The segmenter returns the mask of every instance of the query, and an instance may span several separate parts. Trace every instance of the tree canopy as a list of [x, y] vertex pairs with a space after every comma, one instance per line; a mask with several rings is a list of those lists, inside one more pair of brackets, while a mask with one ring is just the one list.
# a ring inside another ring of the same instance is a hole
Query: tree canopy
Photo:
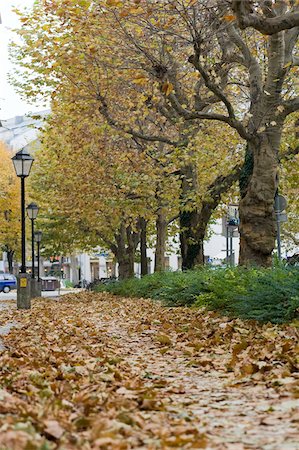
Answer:
[[[21, 14], [22, 29], [19, 33], [23, 43], [13, 48], [14, 58], [24, 72], [25, 81], [15, 83], [29, 99], [51, 95], [54, 111], [51, 127], [60, 129], [57, 117], [64, 125], [59, 137], [63, 138], [61, 154], [67, 152], [64, 145], [72, 140], [70, 148], [89, 153], [93, 147], [103, 155], [101, 148], [108, 137], [110, 152], [116, 159], [108, 165], [118, 181], [117, 167], [123, 167], [123, 159], [132, 158], [145, 173], [136, 173], [140, 189], [146, 177], [157, 176], [151, 186], [168, 177], [178, 187], [177, 202], [182, 253], [185, 268], [203, 261], [202, 243], [208, 222], [221, 197], [241, 175], [241, 262], [268, 265], [275, 242], [275, 218], [273, 205], [278, 183], [278, 166], [281, 135], [286, 118], [297, 110], [299, 106], [295, 81], [298, 59], [296, 54], [298, 33], [297, 18], [299, 5], [295, 2], [264, 2], [259, 6], [251, 2], [239, 2], [183, 0], [151, 1], [81, 1], [62, 0], [35, 3], [33, 10]], [[134, 176], [131, 169], [124, 185], [131, 191]], [[168, 201], [174, 199], [170, 187], [163, 191], [168, 193]], [[155, 203], [156, 189], [149, 190]], [[136, 201], [135, 210], [143, 210]], [[115, 153], [115, 145], [123, 150]], [[105, 185], [107, 179], [100, 172]], [[117, 210], [122, 209], [122, 199]], [[47, 128], [53, 137], [53, 129]], [[143, 158], [147, 159], [145, 170]], [[117, 193], [123, 195], [122, 187]], [[113, 189], [108, 193], [113, 198]]]

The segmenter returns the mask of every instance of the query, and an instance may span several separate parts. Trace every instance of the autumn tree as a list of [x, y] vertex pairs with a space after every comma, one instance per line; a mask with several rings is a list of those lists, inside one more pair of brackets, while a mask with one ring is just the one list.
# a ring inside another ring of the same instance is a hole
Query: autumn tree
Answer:
[[[297, 60], [295, 53], [298, 34], [298, 4], [280, 1], [262, 2], [257, 6], [250, 2], [228, 2], [170, 1], [154, 4], [150, 1], [140, 3], [135, 11], [132, 2], [111, 5], [118, 28], [135, 53], [143, 58], [143, 68], [164, 94], [164, 106], [169, 108], [188, 124], [204, 120], [216, 120], [227, 124], [238, 132], [239, 136], [246, 142], [246, 162], [242, 177], [240, 210], [241, 224], [240, 263], [247, 264], [270, 265], [276, 235], [273, 205], [278, 182], [278, 156], [281, 134], [286, 117], [297, 109], [299, 104], [294, 83]], [[152, 50], [154, 43], [150, 48], [141, 42], [140, 33], [136, 32], [136, 22], [144, 31], [142, 38], [165, 47], [165, 51], [158, 56]], [[188, 89], [186, 77], [194, 71], [200, 79], [193, 82], [193, 89]], [[133, 10], [125, 11], [127, 3], [132, 5]], [[162, 87], [166, 85], [171, 87], [166, 93]], [[164, 20], [160, 20], [161, 9], [164, 13]], [[178, 34], [178, 21], [181, 27]]]
[[13, 261], [19, 252], [21, 235], [20, 220], [19, 182], [15, 175], [15, 174], [11, 159], [12, 155], [10, 151], [6, 148], [4, 144], [0, 142], [0, 159], [1, 163], [0, 168], [0, 247], [3, 252], [6, 252], [9, 268], [9, 272], [13, 273]]
[[[63, 2], [48, 2], [46, 6], [36, 5], [33, 13], [22, 17], [24, 27], [20, 33], [26, 44], [18, 51], [16, 59], [31, 72], [27, 82], [20, 87], [30, 97], [50, 92], [56, 96], [55, 86], [62, 93], [63, 86], [72, 85], [73, 101], [89, 102], [94, 107], [93, 116], [102, 115], [110, 126], [132, 137], [137, 145], [157, 160], [158, 166], [175, 165], [173, 175], [181, 180], [180, 209], [179, 215], [181, 246], [184, 268], [190, 268], [197, 264], [203, 263], [203, 240], [212, 212], [219, 203], [222, 194], [227, 191], [237, 179], [241, 168], [240, 161], [234, 159], [237, 144], [237, 140], [229, 130], [219, 126], [217, 131], [226, 148], [230, 137], [231, 142], [228, 146], [231, 156], [227, 158], [225, 149], [222, 153], [224, 166], [213, 164], [213, 147], [211, 153], [211, 170], [208, 174], [201, 170], [197, 162], [198, 149], [194, 148], [193, 142], [196, 138], [199, 146], [200, 124], [182, 119], [169, 102], [175, 88], [179, 89], [180, 83], [174, 84], [174, 79], [157, 82], [153, 73], [153, 63], [158, 71], [158, 62], [165, 56], [170, 60], [177, 55], [177, 50], [171, 51], [172, 42], [166, 42], [164, 38], [148, 47], [146, 57], [151, 58], [151, 65], [144, 65], [144, 42], [147, 37], [139, 24], [133, 24], [133, 30], [139, 37], [131, 42], [115, 17], [115, 10], [101, 9], [102, 4], [84, 2], [78, 6], [67, 3], [67, 8], [62, 9]], [[180, 88], [181, 102], [192, 92], [194, 80], [198, 86], [198, 76], [193, 69], [185, 77], [187, 92]], [[136, 14], [141, 14], [136, 4], [131, 10], [120, 12], [122, 19], [128, 21]], [[167, 226], [167, 219], [160, 214], [157, 219], [157, 226], [162, 237]], [[163, 7], [158, 4], [158, 11], [151, 11], [154, 23], [164, 14]], [[141, 55], [136, 54], [136, 47], [140, 41]], [[185, 49], [179, 57], [182, 63], [186, 56]], [[105, 25], [98, 35], [99, 22]], [[176, 32], [181, 33], [185, 30], [180, 26]], [[163, 201], [159, 213], [165, 211]], [[203, 138], [211, 132], [202, 133]], [[115, 2], [107, 2], [108, 7]], [[166, 168], [168, 177], [171, 172]], [[215, 177], [208, 177], [212, 172]]]
[[[61, 105], [58, 93], [52, 107], [52, 114], [41, 136], [42, 148], [36, 155], [37, 159], [31, 179], [31, 187], [35, 196], [43, 207], [45, 217], [43, 222], [48, 231], [56, 221], [64, 225], [65, 231], [57, 240], [61, 248], [66, 250], [85, 249], [101, 245], [112, 250], [118, 260], [121, 279], [134, 275], [134, 262], [136, 249], [145, 231], [146, 222], [152, 219], [156, 206], [156, 188], [159, 171], [152, 163], [152, 158], [138, 148], [131, 139], [122, 138], [111, 132], [104, 123], [100, 125], [97, 118], [93, 118], [89, 111], [93, 107], [88, 102], [81, 106], [78, 113], [69, 114], [73, 106], [71, 102], [66, 102], [66, 91], [63, 90], [65, 103]], [[65, 122], [66, 114], [70, 119]]]

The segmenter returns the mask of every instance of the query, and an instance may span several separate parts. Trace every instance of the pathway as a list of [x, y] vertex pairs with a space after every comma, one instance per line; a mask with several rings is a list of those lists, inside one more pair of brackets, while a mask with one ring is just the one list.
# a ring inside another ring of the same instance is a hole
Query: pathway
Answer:
[[[0, 378], [8, 387], [2, 395], [7, 398], [5, 416], [0, 416], [0, 446], [21, 450], [33, 442], [42, 445], [47, 441], [48, 448], [117, 450], [128, 449], [190, 449], [203, 448], [215, 450], [299, 450], [299, 422], [298, 379], [295, 369], [297, 330], [291, 327], [261, 326], [218, 317], [214, 314], [183, 308], [168, 309], [150, 301], [113, 298], [108, 295], [84, 293], [69, 295], [60, 300], [37, 300], [30, 312], [12, 313], [20, 328], [14, 329], [4, 339], [8, 349], [0, 355], [0, 363], [10, 370], [1, 373]], [[25, 418], [31, 425], [20, 427]], [[9, 429], [5, 436], [1, 432]]]

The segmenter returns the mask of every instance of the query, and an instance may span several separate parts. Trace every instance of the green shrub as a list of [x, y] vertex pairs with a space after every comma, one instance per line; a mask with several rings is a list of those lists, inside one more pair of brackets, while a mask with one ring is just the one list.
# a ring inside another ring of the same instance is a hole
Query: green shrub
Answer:
[[145, 297], [160, 300], [169, 306], [182, 306], [205, 307], [233, 317], [239, 317], [245, 319], [253, 319], [265, 322], [270, 321], [276, 323], [286, 322], [298, 317], [299, 303], [299, 271], [297, 267], [292, 269], [279, 266], [272, 269], [262, 269], [254, 268], [248, 269], [239, 267], [226, 269], [220, 268], [215, 269], [205, 268], [183, 272], [171, 272], [157, 273], [138, 279], [126, 280], [97, 287], [97, 291], [107, 291], [117, 295], [133, 297]]

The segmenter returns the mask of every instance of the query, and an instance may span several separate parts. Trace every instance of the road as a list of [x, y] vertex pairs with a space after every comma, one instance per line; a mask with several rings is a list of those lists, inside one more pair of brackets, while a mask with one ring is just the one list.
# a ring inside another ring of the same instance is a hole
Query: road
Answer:
[[[59, 291], [58, 290], [54, 291], [43, 291], [42, 293], [42, 297], [49, 298], [58, 297], [62, 295], [79, 292], [81, 291], [81, 289], [77, 289], [67, 290], [64, 289]], [[17, 294], [16, 290], [14, 290], [6, 294], [2, 292], [0, 294], [0, 302], [7, 300], [16, 300], [17, 298]]]

